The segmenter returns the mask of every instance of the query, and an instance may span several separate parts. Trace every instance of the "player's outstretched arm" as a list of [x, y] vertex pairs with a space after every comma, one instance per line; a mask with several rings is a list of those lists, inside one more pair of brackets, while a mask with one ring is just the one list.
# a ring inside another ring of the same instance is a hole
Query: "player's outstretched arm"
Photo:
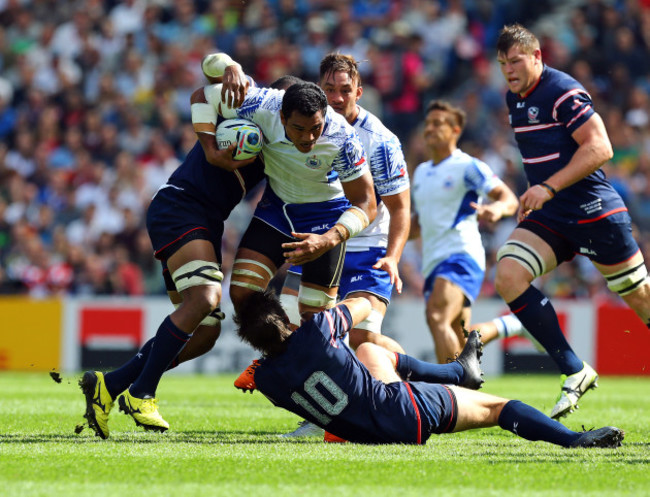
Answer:
[[372, 309], [370, 301], [363, 297], [354, 297], [345, 299], [336, 305], [345, 305], [349, 311], [351, 315], [353, 323], [350, 329], [355, 328], [360, 323], [368, 317]]
[[517, 210], [519, 206], [519, 202], [513, 191], [506, 184], [502, 184], [490, 190], [488, 197], [494, 202], [486, 204], [478, 204], [471, 201], [470, 206], [475, 209], [479, 220], [491, 222], [495, 222], [504, 217], [513, 215]]
[[301, 265], [316, 259], [329, 250], [363, 230], [376, 217], [376, 202], [371, 174], [367, 171], [363, 175], [351, 181], [343, 183], [343, 188], [346, 196], [352, 205], [339, 219], [333, 227], [323, 234], [303, 233], [291, 233], [301, 241], [285, 243], [281, 246], [287, 251], [283, 253], [287, 263]]

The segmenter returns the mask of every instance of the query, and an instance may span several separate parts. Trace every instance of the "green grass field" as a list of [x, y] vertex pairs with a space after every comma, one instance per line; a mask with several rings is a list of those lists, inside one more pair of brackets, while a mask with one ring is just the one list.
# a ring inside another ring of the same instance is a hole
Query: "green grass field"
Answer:
[[[297, 417], [270, 404], [260, 394], [244, 395], [232, 387], [233, 376], [192, 376], [172, 375], [164, 378], [158, 391], [161, 411], [172, 427], [165, 435], [145, 433], [115, 408], [111, 417], [111, 438], [103, 442], [87, 428], [77, 435], [74, 428], [83, 421], [84, 400], [77, 386], [78, 377], [65, 377], [59, 385], [46, 374], [0, 373], [0, 496], [49, 496], [249, 496], [296, 495], [359, 496], [454, 495], [475, 496], [634, 495], [650, 495], [650, 379], [601, 377], [599, 389], [585, 396], [580, 409], [564, 421], [572, 429], [617, 425], [627, 431], [623, 447], [616, 450], [565, 449], [540, 442], [528, 442], [498, 428], [432, 437], [426, 446], [365, 446], [350, 444], [325, 444], [317, 439], [285, 440], [277, 435], [295, 429]], [[559, 389], [559, 376], [513, 376], [487, 379], [485, 392], [521, 399], [548, 413]]]

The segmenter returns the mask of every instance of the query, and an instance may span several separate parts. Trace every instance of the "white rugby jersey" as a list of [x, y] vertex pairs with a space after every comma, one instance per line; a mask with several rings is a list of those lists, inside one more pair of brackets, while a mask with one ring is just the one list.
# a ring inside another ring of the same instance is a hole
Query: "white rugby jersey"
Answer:
[[[384, 126], [378, 118], [359, 106], [359, 113], [353, 125], [359, 136], [365, 150], [377, 195], [382, 196], [394, 195], [409, 189], [409, 178], [406, 164], [400, 142], [394, 134]], [[362, 232], [347, 242], [347, 251], [364, 251], [371, 247], [386, 247], [387, 243], [390, 215], [384, 203], [377, 199], [377, 214], [375, 220]]]
[[327, 107], [324, 130], [311, 152], [306, 154], [299, 151], [287, 137], [280, 118], [280, 113], [284, 91], [264, 88], [250, 88], [241, 107], [233, 110], [221, 102], [221, 85], [212, 85], [204, 88], [206, 99], [216, 109], [220, 106], [222, 115], [227, 118], [239, 117], [253, 121], [261, 128], [264, 139], [262, 152], [269, 184], [275, 194], [286, 203], [308, 203], [325, 201], [345, 196], [340, 182], [347, 182], [358, 178], [366, 172], [368, 168], [364, 150], [358, 135], [345, 119], [334, 111], [331, 107]]
[[422, 272], [425, 277], [441, 262], [453, 254], [465, 252], [475, 259], [481, 268], [485, 268], [485, 253], [479, 231], [476, 211], [468, 204], [478, 202], [492, 190], [503, 183], [492, 171], [487, 164], [457, 149], [451, 155], [435, 165], [432, 160], [419, 164], [413, 175], [412, 190], [413, 206], [419, 217], [422, 242]]

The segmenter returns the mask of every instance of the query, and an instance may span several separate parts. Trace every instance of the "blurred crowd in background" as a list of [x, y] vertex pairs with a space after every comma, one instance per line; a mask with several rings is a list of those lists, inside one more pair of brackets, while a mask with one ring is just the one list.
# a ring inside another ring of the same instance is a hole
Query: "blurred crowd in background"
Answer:
[[[628, 205], [647, 261], [650, 255], [650, 0], [535, 0], [107, 0], [0, 0], [0, 293], [35, 295], [121, 295], [164, 294], [164, 286], [158, 262], [154, 260], [144, 221], [149, 201], [197, 140], [191, 125], [189, 98], [194, 89], [206, 84], [199, 65], [205, 53], [226, 51], [262, 86], [287, 73], [317, 82], [320, 59], [332, 51], [351, 54], [360, 62], [364, 91], [360, 104], [378, 116], [401, 139], [410, 170], [428, 158], [422, 139], [423, 110], [430, 99], [444, 97], [466, 110], [469, 121], [460, 142], [461, 149], [486, 161], [519, 195], [527, 188], [520, 158], [508, 123], [504, 83], [497, 64], [494, 47], [498, 31], [505, 23], [520, 22], [533, 30], [541, 40], [544, 62], [573, 75], [587, 88], [607, 126], [616, 155], [604, 169]], [[598, 297], [607, 293], [603, 279], [580, 255], [540, 282], [548, 295], [571, 298]], [[234, 252], [260, 193], [254, 191], [229, 219], [223, 247], [224, 271], [228, 275]], [[513, 218], [482, 227], [489, 267], [481, 297], [495, 297], [492, 266], [495, 252], [516, 224]], [[408, 242], [401, 265], [406, 295], [421, 295], [419, 244]]]

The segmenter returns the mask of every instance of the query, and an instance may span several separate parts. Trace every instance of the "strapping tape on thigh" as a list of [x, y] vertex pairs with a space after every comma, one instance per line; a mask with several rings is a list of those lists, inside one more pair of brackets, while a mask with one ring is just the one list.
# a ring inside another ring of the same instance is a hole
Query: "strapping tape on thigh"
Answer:
[[195, 286], [215, 286], [220, 285], [223, 278], [223, 274], [220, 270], [219, 264], [214, 262], [195, 260], [183, 265], [172, 274], [172, 278], [178, 292], [181, 292], [188, 288]]

